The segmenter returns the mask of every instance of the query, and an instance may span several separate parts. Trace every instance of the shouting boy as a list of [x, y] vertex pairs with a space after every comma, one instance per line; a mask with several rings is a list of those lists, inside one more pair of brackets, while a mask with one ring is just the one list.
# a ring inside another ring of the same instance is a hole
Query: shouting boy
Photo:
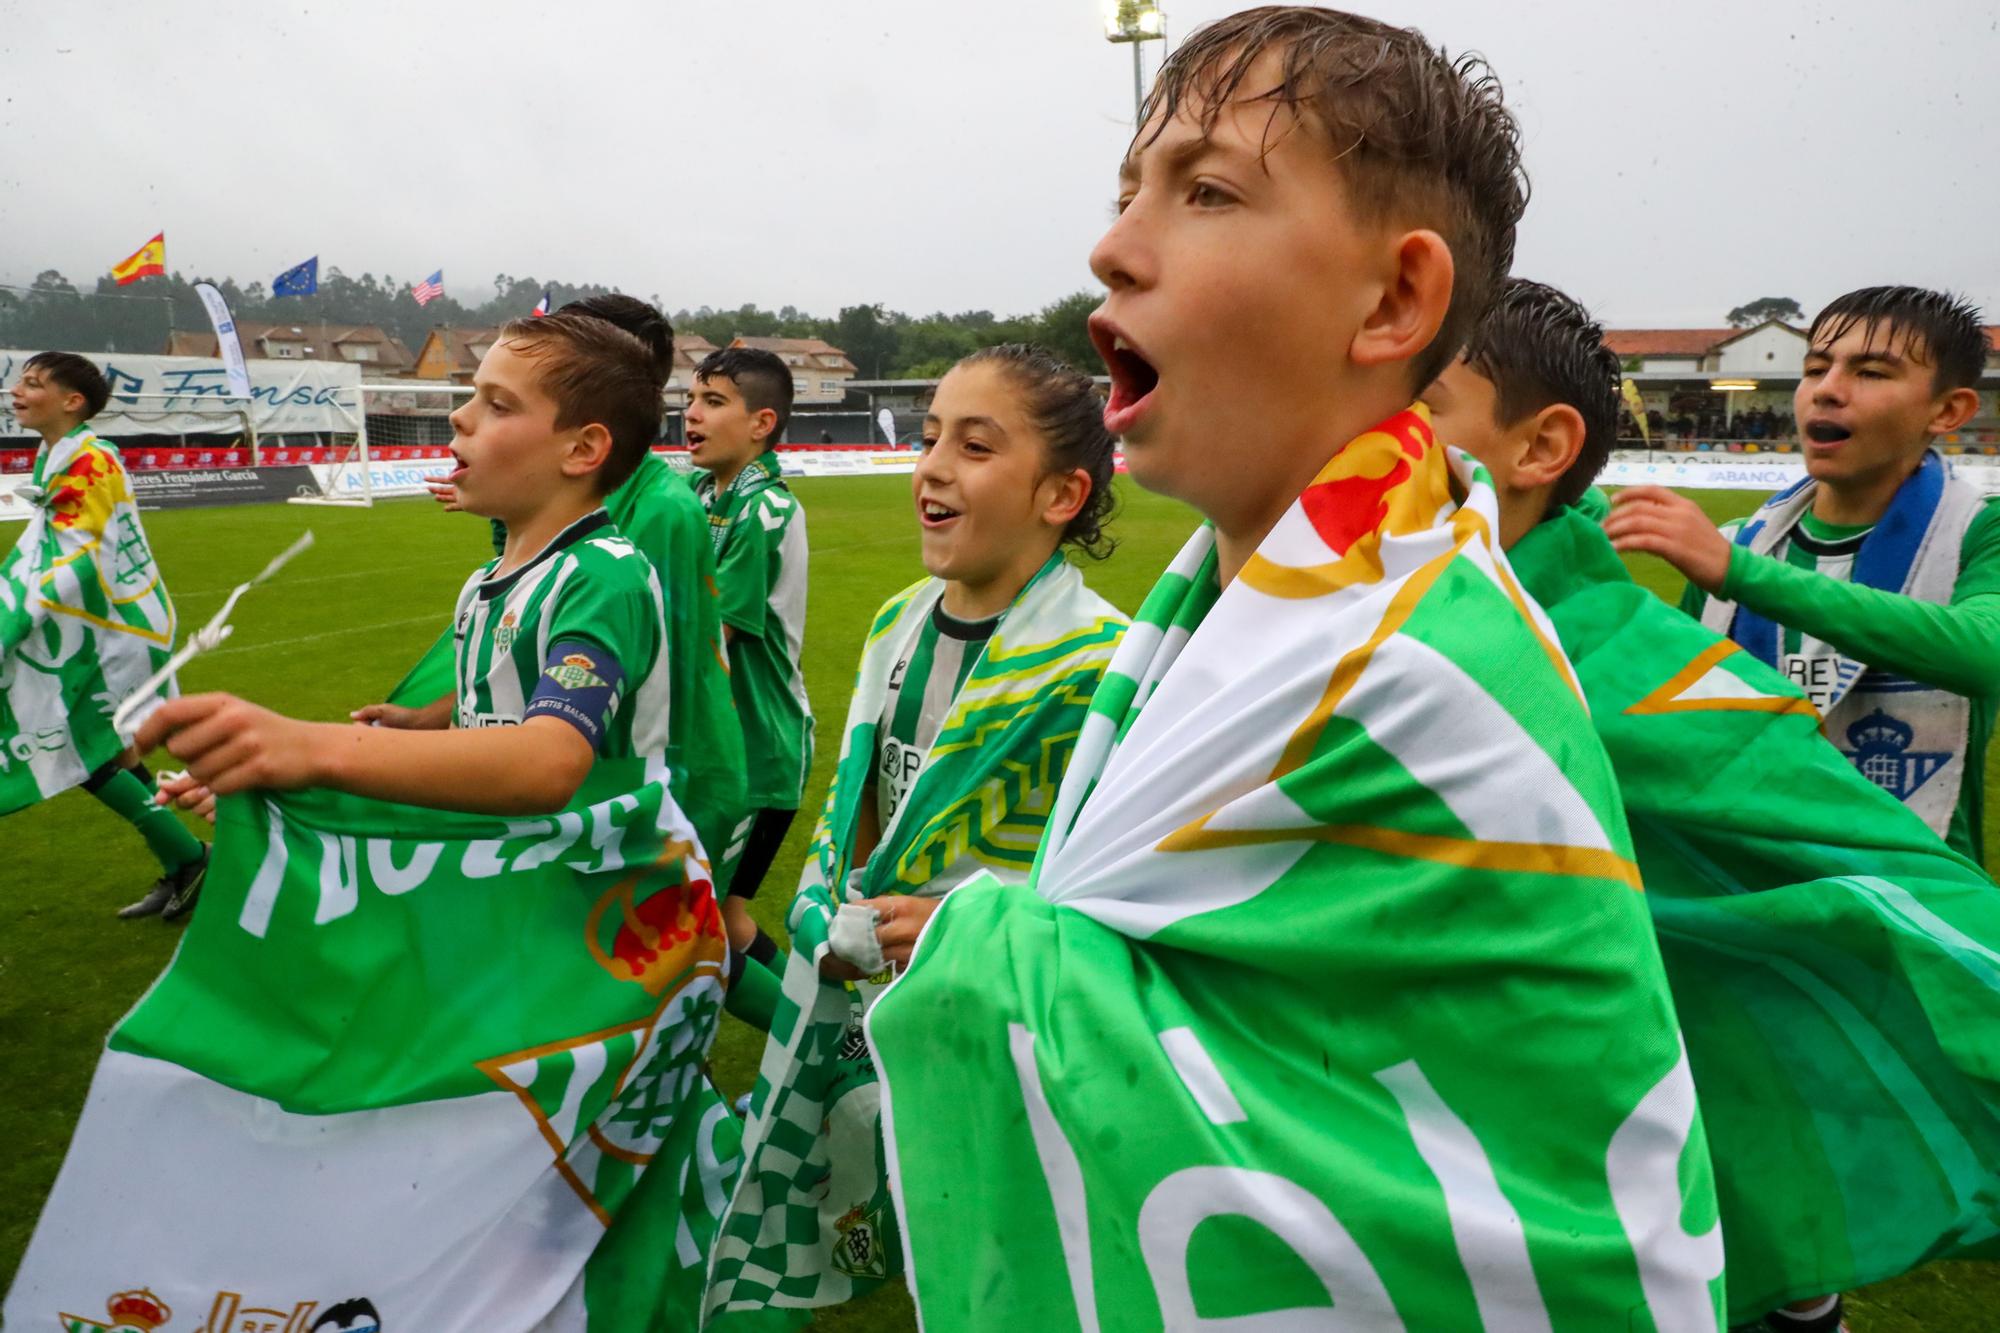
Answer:
[[168, 921], [182, 920], [197, 900], [208, 851], [170, 812], [153, 805], [150, 776], [110, 723], [114, 708], [164, 664], [174, 648], [175, 612], [140, 521], [134, 496], [116, 449], [87, 426], [110, 400], [108, 381], [94, 363], [70, 352], [44, 352], [28, 359], [11, 393], [15, 420], [41, 437], [30, 485], [31, 517], [0, 570], [0, 815], [80, 785], [140, 831], [163, 874], [144, 896], [119, 911], [121, 918], [161, 915]]
[[1714, 1158], [1734, 1322], [1765, 1316], [1786, 1333], [1830, 1333], [1841, 1325], [1841, 1301], [1823, 1294], [1883, 1279], [1972, 1245], [2000, 1224], [2000, 1056], [1983, 1036], [2000, 1017], [1979, 953], [2000, 944], [2000, 903], [1989, 880], [1897, 800], [1862, 776], [1819, 732], [1817, 714], [1794, 682], [1638, 586], [1598, 525], [1606, 505], [1588, 486], [1607, 460], [1618, 417], [1620, 368], [1590, 314], [1559, 290], [1512, 278], [1464, 350], [1425, 393], [1439, 437], [1473, 453], [1493, 476], [1510, 563], [1529, 594], [1546, 610], [1575, 669], [1615, 771], [1680, 1016]]
[[1417, 394], [1457, 349], [1506, 274], [1525, 197], [1517, 127], [1481, 63], [1450, 60], [1415, 32], [1328, 10], [1265, 7], [1200, 30], [1166, 64], [1120, 172], [1119, 215], [1091, 258], [1109, 293], [1091, 325], [1113, 381], [1106, 415], [1138, 484], [1189, 502], [1208, 518], [1143, 605], [1096, 694], [1028, 885], [964, 884], [934, 913], [909, 966], [869, 1014], [913, 1290], [927, 1326], [1193, 1327], [1208, 1319], [1332, 1320], [1351, 1328], [1708, 1328], [1719, 1323], [1721, 1248], [1704, 1134], [1610, 769], [1558, 646], [1505, 570], [1491, 487], [1437, 444]]
[[1983, 860], [1984, 770], [2000, 686], [2000, 509], [1951, 470], [1934, 446], [1974, 416], [1989, 344], [1976, 309], [1946, 294], [1903, 286], [1866, 288], [1839, 297], [1814, 317], [1793, 410], [1804, 437], [1807, 476], [1744, 520], [1717, 530], [1695, 502], [1659, 486], [1634, 487], [1619, 494], [1605, 528], [1618, 550], [1652, 553], [1672, 563], [1690, 581], [1683, 607], [1798, 683], [1822, 715], [1825, 733], [1865, 775], [1906, 803], [1955, 848], [1976, 861]]

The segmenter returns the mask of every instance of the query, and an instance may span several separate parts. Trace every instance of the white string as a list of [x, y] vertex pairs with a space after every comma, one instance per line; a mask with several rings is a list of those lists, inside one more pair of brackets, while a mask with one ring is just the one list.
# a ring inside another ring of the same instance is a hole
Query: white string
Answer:
[[293, 558], [311, 548], [315, 539], [309, 529], [275, 557], [252, 579], [235, 587], [209, 622], [188, 637], [182, 648], [171, 656], [167, 663], [132, 692], [114, 711], [112, 720], [115, 731], [129, 744], [134, 733], [128, 729], [133, 714], [149, 702], [168, 681], [199, 654], [216, 648], [234, 632], [227, 620], [239, 600], [247, 591], [271, 578]]

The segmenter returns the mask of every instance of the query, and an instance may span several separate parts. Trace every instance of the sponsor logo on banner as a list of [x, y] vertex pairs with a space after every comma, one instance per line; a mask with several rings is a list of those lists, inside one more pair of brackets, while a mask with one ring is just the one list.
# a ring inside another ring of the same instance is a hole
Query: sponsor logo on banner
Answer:
[[140, 509], [191, 508], [244, 504], [281, 502], [294, 496], [319, 496], [322, 491], [311, 469], [303, 465], [256, 468], [133, 470], [127, 474]]
[[[428, 494], [425, 482], [445, 479], [456, 465], [448, 455], [440, 458], [399, 461], [386, 461], [370, 458], [368, 490], [376, 497], [414, 496]], [[316, 464], [312, 468], [328, 496], [335, 498], [360, 498], [364, 493], [363, 481], [356, 467]]]

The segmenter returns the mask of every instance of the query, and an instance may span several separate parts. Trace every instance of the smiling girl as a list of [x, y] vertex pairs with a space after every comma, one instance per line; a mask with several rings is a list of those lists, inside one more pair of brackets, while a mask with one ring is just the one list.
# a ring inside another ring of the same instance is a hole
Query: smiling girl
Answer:
[[[946, 893], [982, 871], [1009, 883], [1025, 881], [1077, 733], [1126, 618], [1086, 587], [1064, 546], [1103, 555], [1114, 449], [1092, 381], [1039, 349], [1009, 344], [972, 353], [941, 381], [928, 414], [912, 491], [927, 578], [896, 595], [875, 615], [866, 639], [838, 763], [788, 924], [793, 942], [780, 1013], [764, 1056], [750, 1134], [750, 1163], [727, 1220], [708, 1305], [715, 1310], [774, 1304], [817, 1306], [843, 1301], [899, 1269], [881, 1166], [878, 1093], [858, 1028], [866, 1003], [910, 955], [923, 924]], [[796, 1279], [775, 1293], [750, 1276], [774, 1268]], [[766, 1236], [783, 1234], [792, 1244], [767, 1250]]]

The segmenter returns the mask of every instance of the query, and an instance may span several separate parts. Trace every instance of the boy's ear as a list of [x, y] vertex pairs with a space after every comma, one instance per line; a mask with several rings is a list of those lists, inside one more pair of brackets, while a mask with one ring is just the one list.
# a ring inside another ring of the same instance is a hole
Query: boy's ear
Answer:
[[759, 409], [750, 415], [750, 427], [752, 441], [760, 446], [765, 446], [777, 429], [777, 413], [771, 409]]
[[1979, 395], [1974, 389], [1961, 387], [1952, 391], [1943, 397], [1927, 428], [1930, 433], [1936, 435], [1947, 434], [1957, 430], [1979, 412]]
[[62, 409], [65, 415], [79, 415], [87, 409], [87, 401], [84, 395], [78, 391], [67, 391], [64, 396], [62, 402]]
[[601, 469], [611, 456], [613, 440], [608, 428], [601, 423], [591, 422], [579, 429], [565, 447], [562, 468], [564, 476], [582, 477]]
[[1585, 441], [1587, 430], [1579, 412], [1568, 403], [1555, 403], [1537, 412], [1522, 441], [1522, 452], [1514, 470], [1513, 485], [1520, 490], [1533, 490], [1556, 483], [1575, 462]]
[[1043, 506], [1041, 515], [1044, 521], [1059, 528], [1065, 526], [1081, 512], [1091, 495], [1092, 483], [1090, 473], [1081, 467], [1068, 472], [1051, 474], [1042, 481], [1049, 499]]
[[1421, 229], [1405, 233], [1396, 244], [1393, 270], [1375, 307], [1365, 317], [1350, 346], [1350, 359], [1358, 366], [1374, 366], [1412, 360], [1433, 342], [1449, 310], [1455, 270], [1449, 246], [1436, 231]]

